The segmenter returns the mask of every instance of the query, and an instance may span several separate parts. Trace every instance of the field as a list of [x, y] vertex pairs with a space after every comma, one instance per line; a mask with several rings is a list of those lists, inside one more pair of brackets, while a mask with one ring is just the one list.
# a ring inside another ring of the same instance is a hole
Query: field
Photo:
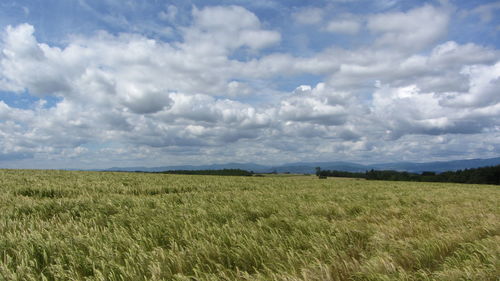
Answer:
[[500, 280], [500, 190], [499, 186], [429, 183], [369, 181], [350, 179], [332, 179], [320, 180], [312, 176], [268, 177], [235, 177], [53, 171], [0, 170], [0, 280], [297, 280]]

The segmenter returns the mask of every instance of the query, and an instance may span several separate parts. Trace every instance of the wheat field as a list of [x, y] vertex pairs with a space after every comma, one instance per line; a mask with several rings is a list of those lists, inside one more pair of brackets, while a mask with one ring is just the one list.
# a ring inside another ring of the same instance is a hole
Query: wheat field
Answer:
[[62, 171], [0, 170], [0, 280], [286, 280], [290, 281], [335, 280], [500, 280], [500, 190], [498, 186], [431, 183], [371, 181], [333, 178], [320, 180], [313, 176], [263, 177], [237, 177]]

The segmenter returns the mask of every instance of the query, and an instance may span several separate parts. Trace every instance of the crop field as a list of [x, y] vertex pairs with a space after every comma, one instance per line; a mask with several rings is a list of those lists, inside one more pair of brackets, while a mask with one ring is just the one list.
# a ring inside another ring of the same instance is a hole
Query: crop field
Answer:
[[300, 280], [500, 280], [500, 190], [499, 186], [429, 183], [373, 181], [331, 178], [321, 180], [311, 176], [267, 177], [237, 177], [56, 171], [0, 170], [0, 280]]

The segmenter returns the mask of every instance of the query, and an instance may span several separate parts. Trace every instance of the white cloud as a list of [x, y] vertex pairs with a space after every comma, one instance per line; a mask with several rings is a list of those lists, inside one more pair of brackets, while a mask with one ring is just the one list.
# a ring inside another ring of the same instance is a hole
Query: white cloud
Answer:
[[166, 92], [162, 90], [158, 89], [153, 85], [141, 85], [137, 83], [130, 83], [124, 82], [119, 84], [116, 90], [119, 94], [122, 103], [128, 108], [135, 113], [142, 114], [152, 113], [157, 112], [169, 106], [171, 101]]
[[326, 30], [330, 32], [342, 33], [349, 34], [354, 34], [358, 33], [361, 27], [360, 23], [354, 20], [350, 20], [344, 19], [346, 20], [336, 20], [330, 21], [326, 27]]
[[460, 45], [452, 41], [435, 46], [428, 55], [406, 55], [390, 50], [364, 49], [341, 53], [343, 59], [339, 61], [339, 71], [334, 73], [330, 78], [330, 82], [338, 88], [345, 88], [352, 89], [366, 87], [368, 80], [370, 88], [376, 79], [386, 84], [401, 86], [411, 84], [417, 84], [422, 90], [443, 92], [467, 90], [467, 82], [464, 78], [464, 74], [461, 70], [464, 65], [485, 64], [495, 63], [500, 57], [498, 51], [473, 44]]
[[[465, 108], [458, 111], [456, 107], [450, 107], [451, 104], [446, 102], [446, 97], [435, 93], [423, 93], [419, 88], [414, 85], [404, 87], [394, 88], [386, 86], [381, 88], [374, 93], [372, 112], [380, 122], [386, 127], [389, 138], [398, 138], [404, 135], [409, 134], [439, 135], [444, 134], [475, 134], [483, 132], [483, 130], [498, 121], [500, 112], [500, 105], [497, 101], [491, 105], [486, 105], [481, 109], [478, 108], [470, 109]], [[475, 89], [471, 89], [471, 92], [467, 95], [475, 95]]]
[[260, 27], [260, 21], [254, 14], [242, 7], [238, 6], [217, 6], [213, 7], [207, 7], [201, 10], [194, 8], [193, 13], [195, 25], [206, 30], [226, 30], [257, 29]]
[[33, 94], [42, 96], [48, 94], [64, 91], [68, 89], [65, 79], [65, 75], [59, 75], [58, 62], [53, 60], [57, 56], [60, 50], [56, 48], [51, 49], [46, 44], [38, 44], [33, 35], [34, 30], [33, 26], [27, 24], [23, 24], [16, 27], [8, 26], [3, 39], [3, 58], [0, 63], [0, 71], [2, 78], [0, 81], [0, 86], [5, 90], [20, 92], [26, 87]]
[[[26, 89], [31, 93], [39, 96], [54, 95], [77, 98], [92, 95], [95, 101], [108, 103], [111, 95], [117, 95], [122, 104], [133, 111], [141, 113], [151, 113], [169, 105], [166, 97], [170, 91], [180, 91], [190, 93], [206, 93], [222, 96], [230, 90], [229, 96], [235, 96], [234, 82], [232, 88], [228, 88], [232, 76], [238, 69], [238, 61], [232, 61], [227, 57], [238, 48], [245, 46], [255, 51], [279, 41], [279, 33], [260, 29], [260, 23], [254, 15], [243, 8], [231, 6], [232, 7], [214, 7], [201, 10], [194, 10], [195, 22], [193, 26], [184, 28], [185, 42], [178, 44], [168, 44], [137, 35], [125, 34], [115, 36], [102, 32], [91, 38], [78, 38], [62, 49], [39, 43], [35, 39], [33, 26], [25, 24], [15, 27], [9, 27], [4, 38], [3, 57], [1, 61], [1, 74], [0, 87], [5, 90], [20, 92]], [[214, 17], [235, 20], [234, 24], [217, 23], [208, 19]]]
[[495, 12], [497, 12], [500, 8], [500, 2], [496, 2], [480, 5], [472, 10], [471, 12], [474, 14], [478, 14], [483, 22], [490, 22], [494, 17]]
[[300, 86], [295, 90], [293, 95], [281, 102], [278, 115], [285, 121], [311, 122], [311, 123], [327, 125], [344, 125], [349, 114], [346, 104], [350, 98], [348, 94], [336, 92], [332, 89], [326, 88], [325, 83], [320, 83], [314, 89], [307, 85]]
[[368, 19], [367, 25], [369, 29], [376, 33], [380, 34], [380, 37], [375, 41], [378, 46], [389, 47], [393, 46], [402, 50], [415, 51], [419, 51], [428, 47], [440, 39], [446, 34], [449, 20], [449, 16], [447, 11], [428, 5], [413, 9], [406, 12], [393, 12], [374, 15]]
[[301, 24], [316, 24], [320, 23], [323, 19], [324, 13], [325, 13], [324, 9], [318, 8], [310, 7], [308, 8], [303, 8], [293, 13], [292, 16], [294, 20]]
[[163, 20], [170, 22], [175, 22], [177, 14], [178, 14], [178, 9], [176, 6], [172, 5], [168, 5], [166, 10], [165, 11], [161, 11], [158, 13], [158, 17]]
[[236, 81], [232, 81], [227, 84], [227, 95], [230, 97], [234, 97], [232, 98], [243, 96], [247, 96], [251, 94], [254, 91], [247, 83], [243, 82]]
[[500, 62], [497, 62], [494, 66], [476, 65], [463, 68], [463, 73], [470, 77], [469, 82], [469, 88], [468, 92], [462, 93], [449, 93], [446, 98], [442, 102], [444, 105], [456, 107], [481, 107], [495, 105], [500, 103], [500, 96], [499, 92], [500, 86]]
[[184, 47], [191, 51], [196, 51], [204, 55], [217, 55], [221, 50], [225, 55], [241, 47], [248, 47], [253, 50], [258, 50], [272, 45], [277, 43], [282, 39], [278, 32], [261, 29], [261, 25], [259, 19], [251, 12], [239, 6], [230, 6], [226, 7], [218, 6], [216, 7], [207, 7], [201, 10], [194, 8], [193, 12], [194, 22], [190, 28], [185, 29], [185, 42]]
[[430, 60], [435, 64], [442, 65], [446, 65], [446, 67], [456, 66], [456, 65], [460, 66], [470, 64], [487, 63], [491, 62], [497, 58], [499, 54], [499, 52], [486, 47], [484, 47], [471, 43], [460, 45], [453, 41], [449, 41], [437, 46], [433, 49], [431, 53]]
[[[265, 26], [254, 13], [237, 6], [194, 8], [192, 24], [174, 27], [180, 39], [168, 42], [133, 33], [111, 34], [102, 31], [90, 36], [78, 35], [68, 38], [66, 45], [58, 47], [37, 41], [34, 27], [27, 24], [7, 28], [2, 38], [0, 61], [0, 90], [20, 93], [27, 92], [42, 99], [38, 103], [22, 109], [0, 100], [0, 160], [16, 159], [23, 164], [51, 159], [63, 164], [67, 157], [83, 162], [98, 158], [102, 163], [144, 161], [196, 161], [215, 162], [242, 161], [273, 162], [306, 160], [313, 156], [328, 160], [335, 156], [355, 161], [370, 155], [380, 160], [400, 157], [419, 159], [418, 143], [428, 151], [426, 155], [432, 157], [436, 147], [450, 154], [464, 145], [467, 155], [493, 155], [499, 148], [495, 141], [499, 129], [500, 103], [499, 97], [500, 57], [498, 50], [472, 43], [460, 44], [451, 40], [435, 46], [445, 33], [450, 15], [442, 9], [427, 5], [404, 12], [394, 12], [368, 16], [368, 28], [378, 36], [375, 41], [359, 47], [347, 49], [331, 46], [305, 56], [293, 55], [284, 51], [273, 53], [264, 49], [281, 43], [281, 34]], [[340, 16], [330, 23], [331, 31], [353, 34], [360, 31], [362, 18]], [[289, 86], [288, 82], [304, 74], [314, 76], [316, 86], [300, 85]], [[166, 8], [165, 20], [174, 21], [177, 15], [174, 8]], [[469, 143], [480, 139], [485, 141], [483, 145]], [[49, 105], [42, 100], [58, 97]], [[482, 146], [490, 149], [478, 152]], [[281, 88], [282, 80], [288, 84]]]

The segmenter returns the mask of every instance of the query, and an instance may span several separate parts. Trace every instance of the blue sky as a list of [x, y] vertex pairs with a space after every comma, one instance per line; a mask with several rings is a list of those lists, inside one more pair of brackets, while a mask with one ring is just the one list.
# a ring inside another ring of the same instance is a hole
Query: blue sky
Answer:
[[304, 161], [351, 161], [363, 163], [409, 161], [426, 161], [498, 157], [500, 148], [500, 1], [403, 1], [387, 0], [275, 1], [121, 1], [115, 0], [7, 1], [0, 2], [0, 168], [102, 168], [114, 166], [145, 166], [239, 162], [270, 164]]

